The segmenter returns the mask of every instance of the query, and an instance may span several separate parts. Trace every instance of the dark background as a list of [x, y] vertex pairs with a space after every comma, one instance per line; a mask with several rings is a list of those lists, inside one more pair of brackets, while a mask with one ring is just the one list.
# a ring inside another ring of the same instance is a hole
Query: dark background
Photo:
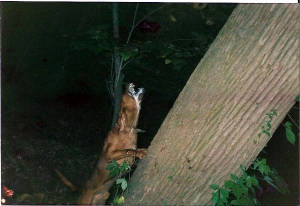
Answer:
[[[2, 126], [1, 150], [2, 154], [2, 185], [14, 190], [16, 194], [11, 198], [6, 198], [9, 204], [39, 203], [48, 204], [75, 204], [78, 194], [70, 191], [57, 177], [53, 171], [57, 168], [76, 184], [81, 186], [87, 180], [97, 160], [103, 141], [111, 124], [112, 107], [107, 87], [111, 67], [112, 29], [112, 3], [2, 3]], [[138, 127], [147, 131], [139, 135], [139, 147], [147, 147], [153, 138], [182, 88], [236, 5], [232, 4], [174, 4], [140, 3], [137, 17], [137, 21], [156, 9], [162, 7], [144, 20], [144, 24], [137, 27], [128, 46], [124, 50], [138, 52], [124, 70], [126, 82], [132, 82], [146, 89]], [[286, 140], [284, 128], [282, 124], [260, 156], [267, 157], [270, 166], [276, 168], [285, 181], [291, 193], [287, 195], [280, 195], [277, 191], [267, 188], [261, 197], [263, 204], [272, 203], [295, 205], [298, 200], [298, 139], [293, 146]], [[124, 45], [130, 30], [136, 3], [119, 3], [120, 32], [120, 45]], [[297, 103], [288, 114], [298, 125], [299, 115], [299, 107]], [[294, 126], [294, 132], [298, 134], [298, 129]], [[283, 123], [291, 118], [287, 117]]]

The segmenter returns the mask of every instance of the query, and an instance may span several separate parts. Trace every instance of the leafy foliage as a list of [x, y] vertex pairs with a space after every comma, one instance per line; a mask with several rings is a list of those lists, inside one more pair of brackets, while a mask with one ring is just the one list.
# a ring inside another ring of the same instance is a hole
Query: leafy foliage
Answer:
[[257, 159], [254, 164], [253, 167], [254, 170], [258, 170], [262, 175], [269, 175], [269, 174], [271, 171], [269, 166], [267, 165], [266, 160], [267, 159], [263, 159], [261, 160]]
[[130, 170], [130, 164], [129, 166], [128, 162], [124, 161], [121, 166], [116, 160], [113, 160], [112, 162], [108, 164], [106, 169], [110, 171], [110, 173], [109, 174], [111, 178], [118, 177], [119, 177], [123, 174], [129, 170]]
[[[287, 188], [279, 186], [283, 180], [278, 174], [275, 169], [271, 169], [267, 164], [266, 159], [257, 159], [254, 163], [249, 169], [251, 170], [247, 172], [245, 166], [241, 166], [242, 175], [239, 177], [233, 174], [230, 175], [231, 179], [226, 181], [222, 187], [218, 187], [220, 186], [216, 184], [209, 185], [216, 192], [212, 193], [212, 203], [215, 205], [229, 206], [230, 205], [259, 205], [260, 203], [256, 197], [256, 189], [260, 189], [259, 179], [267, 183], [277, 190], [282, 194], [286, 194], [289, 192]], [[250, 173], [254, 173], [257, 175], [250, 175]]]
[[258, 200], [255, 197], [255, 187], [258, 187], [259, 185], [257, 178], [255, 176], [251, 176], [246, 173], [245, 168], [244, 166], [241, 166], [242, 174], [241, 178], [236, 176], [237, 175], [231, 174], [231, 180], [227, 180], [224, 185], [224, 186], [220, 188], [219, 186], [215, 184], [209, 186], [214, 190], [216, 190], [217, 191], [212, 194], [212, 201], [214, 205], [253, 205], [257, 204]]
[[[116, 185], [118, 185], [121, 187], [122, 193], [127, 189], [128, 185], [128, 183], [126, 179], [121, 177], [127, 172], [131, 169], [130, 165], [125, 161], [124, 161], [121, 166], [117, 161], [114, 160], [105, 168], [111, 172], [109, 174], [111, 178], [117, 177], [116, 181]], [[123, 195], [123, 194], [119, 195], [115, 195], [114, 199], [113, 200], [113, 204], [120, 205], [124, 203], [125, 199]]]
[[271, 137], [271, 132], [270, 134], [271, 127], [271, 123], [273, 119], [274, 116], [278, 116], [277, 115], [276, 109], [272, 109], [271, 112], [270, 111], [267, 115], [266, 113], [268, 119], [266, 120], [264, 125], [261, 128], [262, 130], [263, 131], [258, 134], [259, 138], [263, 132], [265, 134], [269, 137]]
[[[269, 137], [271, 137], [271, 132], [270, 134], [271, 127], [271, 123], [273, 119], [274, 116], [278, 116], [277, 115], [276, 109], [272, 109], [268, 114], [266, 114], [268, 119], [266, 120], [264, 125], [261, 127], [262, 131], [258, 135], [259, 138], [263, 132], [265, 134]], [[292, 129], [292, 123], [289, 121], [287, 121], [284, 125], [285, 129], [286, 137], [288, 141], [292, 144], [295, 144], [296, 138], [296, 137]]]

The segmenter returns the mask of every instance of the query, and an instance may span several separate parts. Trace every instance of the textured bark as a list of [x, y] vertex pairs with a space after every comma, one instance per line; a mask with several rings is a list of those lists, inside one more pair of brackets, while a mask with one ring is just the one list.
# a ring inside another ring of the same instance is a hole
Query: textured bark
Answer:
[[257, 134], [261, 132], [261, 126], [265, 124], [266, 116], [272, 109], [276, 109], [278, 116], [273, 118], [271, 132], [273, 133], [294, 103], [295, 99], [299, 92], [299, 21], [298, 4], [242, 4], [235, 9], [204, 57], [195, 70], [177, 99], [151, 144], [148, 155], [145, 160], [141, 161], [130, 182], [131, 186], [125, 204], [133, 205], [211, 205], [211, 190], [208, 186], [213, 183], [221, 185], [229, 178], [231, 173], [240, 174], [240, 165], [249, 166], [256, 158], [259, 153], [266, 145], [270, 138], [263, 134], [260, 138]]

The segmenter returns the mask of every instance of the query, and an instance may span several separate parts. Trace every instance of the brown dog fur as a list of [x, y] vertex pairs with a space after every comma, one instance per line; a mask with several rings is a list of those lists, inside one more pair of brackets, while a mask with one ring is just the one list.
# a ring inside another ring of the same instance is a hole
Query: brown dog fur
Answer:
[[[113, 160], [116, 160], [121, 165], [125, 160], [131, 165], [136, 157], [142, 159], [147, 153], [146, 149], [137, 149], [137, 132], [136, 128], [140, 110], [140, 106], [143, 90], [139, 89], [137, 93], [134, 90], [134, 84], [129, 84], [122, 98], [121, 106], [117, 122], [108, 134], [107, 138], [105, 139], [103, 148], [98, 161], [96, 169], [94, 171], [92, 176], [84, 187], [78, 200], [78, 204], [105, 204], [106, 200], [109, 196], [109, 189], [113, 183], [115, 181], [109, 177], [109, 170], [106, 169], [108, 164]], [[64, 183], [73, 189], [77, 188], [71, 183], [58, 171], [56, 171]]]

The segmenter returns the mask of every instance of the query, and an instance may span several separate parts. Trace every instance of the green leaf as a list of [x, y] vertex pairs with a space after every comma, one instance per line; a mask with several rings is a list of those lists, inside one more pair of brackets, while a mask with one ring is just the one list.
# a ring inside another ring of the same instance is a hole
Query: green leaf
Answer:
[[286, 129], [286, 135], [287, 139], [291, 144], [295, 144], [295, 143], [296, 140], [295, 135], [291, 129]]
[[267, 165], [266, 160], [265, 158], [261, 160], [257, 159], [254, 164], [254, 169], [258, 168], [258, 171], [263, 175], [268, 175], [270, 172], [271, 171], [269, 166]]
[[216, 184], [211, 184], [210, 187], [214, 190], [218, 190], [219, 188], [220, 187]]
[[110, 171], [109, 176], [110, 174], [111, 179], [112, 178], [116, 176], [120, 173], [120, 166], [114, 159], [112, 162], [107, 165], [106, 169]]
[[240, 166], [243, 174], [242, 179], [244, 182], [245, 180], [248, 176], [248, 174], [246, 172], [246, 167], [242, 165]]
[[229, 180], [224, 182], [226, 183], [224, 185], [226, 189], [232, 189], [235, 185], [235, 183], [233, 181]]
[[240, 189], [241, 193], [248, 196], [248, 192], [249, 190], [247, 186], [243, 184], [240, 184]]
[[244, 172], [246, 171], [246, 167], [244, 165], [240, 165], [241, 170]]
[[266, 121], [266, 123], [273, 121], [272, 120], [273, 115], [274, 114], [270, 113], [266, 115], [269, 117], [269, 121]]
[[116, 167], [119, 167], [119, 165], [117, 161], [115, 160], [112, 161], [112, 162], [107, 165], [106, 169], [108, 170], [112, 170]]
[[259, 166], [260, 162], [259, 161], [261, 160], [257, 159], [256, 160], [253, 165], [253, 168], [254, 170]]
[[290, 121], [288, 121], [284, 124], [285, 128], [291, 128], [292, 124]]
[[235, 184], [232, 188], [232, 192], [235, 197], [237, 197], [237, 199], [239, 199], [243, 193], [241, 186], [240, 188], [239, 185]]
[[166, 65], [172, 63], [172, 60], [170, 59], [165, 59], [165, 63]]
[[113, 169], [115, 170], [111, 170], [109, 174], [110, 178], [116, 177], [119, 173], [119, 170], [117, 169]]
[[229, 192], [226, 190], [222, 188], [220, 189], [221, 199], [228, 201], [227, 200], [229, 196]]
[[288, 121], [284, 124], [286, 135], [287, 140], [292, 144], [295, 144], [296, 138], [294, 132], [292, 130], [292, 123]]
[[246, 184], [248, 187], [252, 187], [252, 185], [257, 186], [258, 184], [258, 180], [255, 178], [257, 177], [249, 176], [246, 178]]
[[232, 174], [230, 175], [232, 180], [237, 183], [239, 182], [239, 179], [236, 175]]
[[125, 172], [130, 169], [130, 166], [128, 162], [124, 161], [120, 167], [120, 172]]
[[133, 49], [127, 48], [124, 49], [126, 50], [120, 51], [120, 54], [124, 61], [125, 62], [131, 58], [137, 55], [138, 53], [138, 49], [136, 48]]
[[120, 178], [116, 180], [116, 184], [121, 184], [121, 187], [123, 191], [125, 191], [127, 187], [127, 182], [125, 178]]
[[231, 201], [231, 204], [234, 205], [241, 205], [239, 206], [246, 205], [244, 206], [254, 205], [254, 203], [250, 198], [246, 196], [247, 197], [240, 198], [236, 200]]
[[268, 130], [269, 129], [271, 129], [271, 124], [269, 120], [267, 123]]
[[264, 132], [269, 138], [271, 136], [270, 132], [267, 130], [263, 130], [263, 134]]
[[219, 200], [219, 192], [218, 191], [214, 193], [213, 193], [212, 198], [212, 202], [215, 206], [216, 204]]

